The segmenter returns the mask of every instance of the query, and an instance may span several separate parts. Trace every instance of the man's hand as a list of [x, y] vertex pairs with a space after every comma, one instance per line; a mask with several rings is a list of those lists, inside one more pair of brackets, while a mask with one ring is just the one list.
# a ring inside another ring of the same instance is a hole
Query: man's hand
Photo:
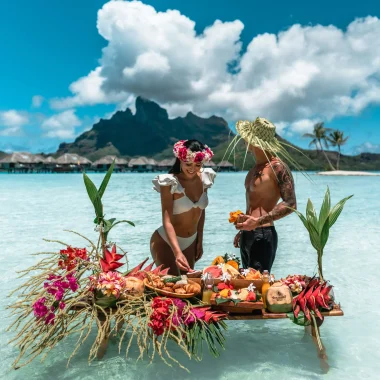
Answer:
[[235, 248], [240, 248], [240, 237], [242, 232], [240, 230], [236, 235], [234, 239], [234, 240], [233, 244]]
[[239, 215], [236, 225], [236, 229], [241, 230], [249, 231], [254, 230], [259, 226], [259, 219], [249, 215], [245, 215], [241, 214], [242, 215]]
[[197, 261], [202, 257], [203, 253], [203, 243], [202, 241], [198, 241], [197, 243], [196, 250], [195, 261]]

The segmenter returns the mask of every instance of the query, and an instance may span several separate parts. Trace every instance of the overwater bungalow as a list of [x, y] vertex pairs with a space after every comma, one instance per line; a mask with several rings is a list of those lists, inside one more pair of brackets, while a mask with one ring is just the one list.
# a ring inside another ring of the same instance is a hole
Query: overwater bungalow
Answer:
[[220, 171], [229, 172], [233, 171], [237, 171], [236, 167], [231, 163], [228, 161], [221, 161], [217, 166], [219, 170]]
[[132, 172], [135, 171], [140, 172], [155, 171], [158, 167], [158, 166], [157, 162], [153, 159], [142, 156], [143, 157], [135, 158], [130, 160], [128, 166], [130, 168]]
[[158, 170], [161, 171], [167, 172], [171, 169], [175, 162], [175, 158], [171, 158], [173, 159], [164, 159], [158, 162], [157, 165]]
[[217, 165], [212, 161], [208, 161], [210, 162], [206, 162], [204, 165], [205, 168], [209, 168], [216, 169]]
[[105, 156], [100, 159], [93, 162], [92, 166], [95, 171], [107, 171], [111, 165], [114, 160], [115, 160], [115, 164], [114, 171], [125, 171], [128, 166], [128, 162], [126, 159], [115, 157], [117, 156], [110, 155], [106, 155], [108, 156]]
[[80, 156], [76, 154], [65, 153], [56, 159], [56, 165], [53, 170], [53, 171], [58, 172], [65, 172], [82, 171], [83, 169], [87, 169], [91, 167], [92, 163], [91, 161], [84, 157]]
[[26, 152], [15, 152], [6, 156], [2, 159], [0, 161], [1, 168], [10, 172], [22, 172], [26, 173], [30, 171], [32, 167], [33, 159], [33, 154]]

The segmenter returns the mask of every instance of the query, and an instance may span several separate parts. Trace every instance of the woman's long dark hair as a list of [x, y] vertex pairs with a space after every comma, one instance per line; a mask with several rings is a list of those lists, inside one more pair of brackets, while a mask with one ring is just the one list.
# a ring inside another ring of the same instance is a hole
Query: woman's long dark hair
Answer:
[[[184, 144], [185, 147], [189, 149], [193, 152], [199, 152], [205, 149], [205, 148], [204, 144], [197, 140], [193, 139], [189, 140], [187, 140]], [[169, 169], [169, 174], [179, 174], [180, 172], [180, 162], [181, 162], [177, 157], [176, 160], [174, 164], [170, 170]]]

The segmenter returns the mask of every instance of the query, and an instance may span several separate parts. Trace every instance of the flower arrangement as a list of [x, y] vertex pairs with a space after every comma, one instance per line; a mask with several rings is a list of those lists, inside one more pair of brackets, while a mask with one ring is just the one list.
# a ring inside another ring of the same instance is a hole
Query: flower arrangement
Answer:
[[221, 282], [216, 286], [214, 286], [214, 291], [216, 294], [215, 301], [218, 306], [219, 304], [232, 301], [235, 305], [241, 302], [256, 302], [261, 300], [261, 294], [257, 291], [255, 286], [252, 283], [246, 288], [235, 289], [233, 285], [227, 282]]
[[21, 276], [27, 276], [25, 283], [10, 295], [17, 293], [17, 300], [9, 306], [13, 321], [7, 330], [15, 330], [16, 334], [12, 341], [21, 350], [13, 365], [14, 369], [26, 365], [41, 354], [45, 357], [58, 343], [74, 333], [77, 337], [69, 362], [88, 338], [92, 336], [91, 331], [96, 327], [95, 338], [89, 354], [89, 362], [95, 359], [105, 340], [119, 330], [119, 348], [126, 342], [126, 356], [133, 342], [137, 343], [140, 354], [138, 359], [148, 356], [152, 361], [157, 355], [169, 365], [173, 362], [184, 368], [170, 353], [167, 344], [169, 339], [174, 341], [189, 358], [201, 359], [201, 355], [198, 351], [204, 341], [215, 357], [218, 353], [215, 342], [223, 348], [224, 337], [222, 331], [227, 327], [222, 320], [226, 315], [213, 312], [206, 308], [197, 308], [186, 302], [158, 297], [156, 293], [144, 291], [144, 278], [167, 275], [168, 269], [164, 269], [160, 266], [154, 269], [152, 263], [144, 267], [147, 259], [132, 269], [122, 272], [120, 268], [129, 263], [121, 261], [127, 256], [116, 252], [120, 248], [115, 243], [108, 243], [108, 233], [119, 223], [135, 224], [127, 220], [106, 219], [101, 199], [112, 174], [114, 164], [112, 164], [98, 190], [85, 173], [84, 178], [86, 189], [95, 211], [95, 230], [99, 235], [97, 243], [74, 231], [69, 231], [84, 239], [87, 244], [87, 248], [75, 248], [70, 244], [56, 240], [48, 241], [65, 246], [57, 252], [42, 252], [45, 258], [32, 267], [22, 271]]
[[230, 212], [229, 223], [234, 223], [235, 225], [238, 219], [239, 215], [243, 214], [244, 213], [240, 210], [236, 210], [238, 211], [234, 211]]
[[238, 270], [241, 262], [240, 263], [240, 258], [233, 254], [226, 253], [224, 256], [218, 256], [212, 261], [211, 265], [215, 265], [226, 264], [231, 266], [235, 269]]
[[306, 288], [306, 287], [310, 281], [311, 278], [305, 275], [289, 275], [284, 279], [279, 280], [284, 284], [288, 286], [294, 295], [301, 293], [302, 290]]
[[210, 161], [213, 157], [213, 153], [210, 148], [206, 144], [204, 150], [197, 152], [192, 151], [184, 145], [187, 140], [180, 140], [174, 145], [173, 152], [175, 156], [180, 160], [184, 162], [189, 162], [202, 163]]

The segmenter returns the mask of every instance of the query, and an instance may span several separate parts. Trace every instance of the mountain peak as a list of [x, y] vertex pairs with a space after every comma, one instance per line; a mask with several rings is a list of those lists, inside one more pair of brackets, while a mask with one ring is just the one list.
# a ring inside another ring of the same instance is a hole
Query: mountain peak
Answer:
[[169, 119], [167, 111], [161, 107], [153, 101], [144, 98], [140, 96], [136, 97], [136, 114], [135, 116], [138, 122], [144, 123], [150, 120], [155, 121], [164, 121]]

